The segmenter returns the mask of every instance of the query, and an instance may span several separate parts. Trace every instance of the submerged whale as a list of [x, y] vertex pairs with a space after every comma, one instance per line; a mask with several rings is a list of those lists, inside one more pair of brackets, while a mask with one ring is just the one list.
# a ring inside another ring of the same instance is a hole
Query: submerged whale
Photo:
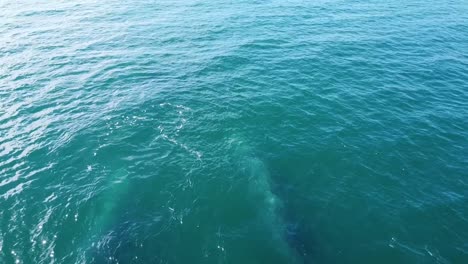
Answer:
[[129, 188], [128, 172], [123, 168], [119, 168], [113, 173], [111, 175], [108, 180], [108, 187], [99, 198], [100, 204], [96, 209], [94, 220], [87, 233], [83, 238], [79, 247], [81, 254], [78, 258], [78, 263], [88, 263], [88, 261], [93, 261], [93, 255], [95, 255], [97, 251], [101, 250], [109, 240], [109, 232], [111, 232], [116, 220], [118, 217], [118, 207], [122, 201], [122, 197], [126, 196]]
[[242, 171], [248, 178], [248, 194], [253, 196], [263, 209], [261, 220], [270, 228], [272, 239], [278, 243], [279, 247], [284, 248], [292, 263], [311, 263], [311, 257], [309, 254], [311, 245], [309, 236], [310, 232], [303, 227], [303, 223], [297, 218], [298, 213], [294, 212], [293, 208], [289, 208], [280, 196], [282, 192], [276, 191], [276, 186], [282, 184], [279, 182], [275, 182], [270, 173], [266, 164], [260, 158], [255, 155], [255, 151], [242, 141], [238, 141], [236, 148], [236, 159], [240, 160], [239, 166]]
[[[310, 232], [300, 220], [300, 213], [288, 206], [288, 202], [282, 199], [283, 192], [277, 187], [282, 185], [280, 181], [275, 182], [275, 178], [271, 174], [267, 165], [257, 154], [255, 150], [243, 141], [239, 140], [233, 142], [234, 146], [233, 158], [237, 161], [237, 168], [245, 178], [247, 183], [247, 191], [249, 196], [261, 211], [258, 215], [260, 223], [267, 228], [273, 242], [281, 253], [289, 258], [289, 263], [312, 263], [310, 254], [312, 246]], [[99, 208], [90, 228], [79, 244], [80, 255], [77, 263], [101, 263], [109, 258], [123, 256], [125, 250], [118, 245], [113, 245], [114, 241], [119, 243], [126, 239], [120, 236], [125, 237], [126, 233], [119, 229], [117, 222], [121, 219], [119, 214], [123, 197], [127, 197], [130, 187], [127, 170], [121, 167], [109, 176], [108, 187], [99, 198]]]

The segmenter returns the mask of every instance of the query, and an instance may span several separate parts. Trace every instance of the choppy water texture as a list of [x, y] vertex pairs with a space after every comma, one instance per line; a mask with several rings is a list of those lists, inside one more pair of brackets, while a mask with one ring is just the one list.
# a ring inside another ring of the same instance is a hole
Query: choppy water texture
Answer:
[[126, 1], [14, 1], [0, 1], [0, 263], [382, 263], [468, 263], [468, 2], [463, 0], [315, 1], [287, 0], [246, 1], [148, 0]]

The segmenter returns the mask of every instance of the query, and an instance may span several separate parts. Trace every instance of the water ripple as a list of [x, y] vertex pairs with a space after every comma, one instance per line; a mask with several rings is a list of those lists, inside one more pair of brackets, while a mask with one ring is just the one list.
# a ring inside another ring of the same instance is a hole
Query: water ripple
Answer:
[[298, 0], [244, 1], [122, 1], [28, 1], [0, 1], [0, 263], [244, 263], [332, 263], [347, 262], [462, 263], [467, 259], [468, 213], [466, 206], [468, 150], [468, 55], [468, 5], [459, 1], [359, 1], [323, 0], [310, 2]]

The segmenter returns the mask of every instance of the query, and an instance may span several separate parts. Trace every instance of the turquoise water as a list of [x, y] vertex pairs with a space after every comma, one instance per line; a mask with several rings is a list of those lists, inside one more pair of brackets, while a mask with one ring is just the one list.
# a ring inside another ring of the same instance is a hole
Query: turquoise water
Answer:
[[462, 0], [316, 1], [286, 0], [244, 1], [151, 0], [123, 1], [24, 1], [0, 0], [0, 263], [456, 263], [468, 263], [468, 2]]

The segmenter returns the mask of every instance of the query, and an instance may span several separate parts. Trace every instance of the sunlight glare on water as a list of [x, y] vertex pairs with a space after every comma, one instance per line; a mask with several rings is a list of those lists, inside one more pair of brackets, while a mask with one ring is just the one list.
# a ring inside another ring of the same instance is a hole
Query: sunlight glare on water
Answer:
[[0, 0], [0, 263], [416, 263], [468, 263], [468, 3], [464, 1], [268, 0], [264, 1], [138, 0], [22, 1]]

